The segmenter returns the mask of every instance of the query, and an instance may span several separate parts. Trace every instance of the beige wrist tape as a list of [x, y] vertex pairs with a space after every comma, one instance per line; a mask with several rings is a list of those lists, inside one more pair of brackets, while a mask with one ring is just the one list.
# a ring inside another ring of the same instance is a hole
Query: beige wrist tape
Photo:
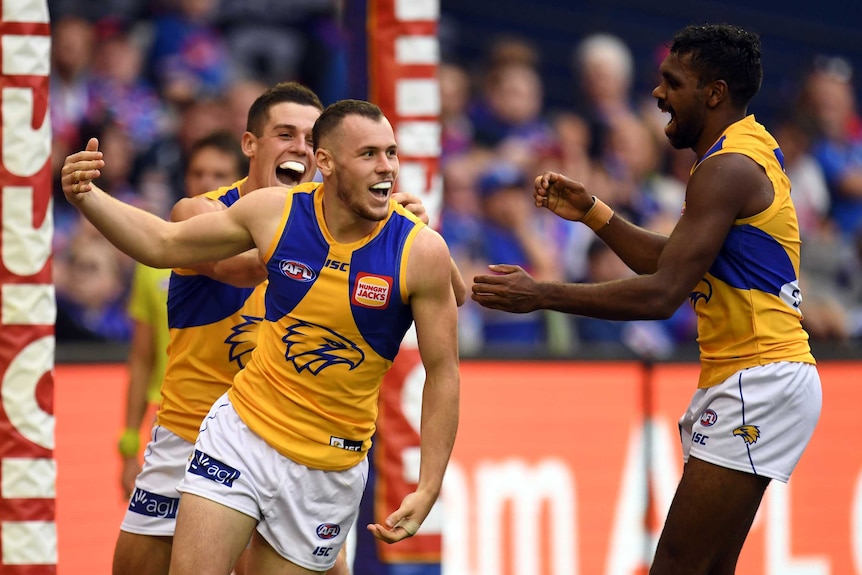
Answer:
[[407, 519], [403, 519], [397, 523], [395, 527], [401, 527], [411, 536], [416, 534], [421, 525], [413, 521]]
[[592, 196], [594, 200], [594, 204], [581, 219], [581, 222], [586, 225], [595, 232], [607, 225], [615, 213], [610, 207], [595, 196]]

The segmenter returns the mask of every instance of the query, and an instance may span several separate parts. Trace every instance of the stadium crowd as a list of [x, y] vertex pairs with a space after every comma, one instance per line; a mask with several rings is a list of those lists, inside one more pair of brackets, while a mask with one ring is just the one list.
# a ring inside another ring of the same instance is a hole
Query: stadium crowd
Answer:
[[[490, 46], [481, 62], [444, 61], [439, 68], [441, 97], [443, 206], [438, 225], [467, 281], [491, 263], [517, 263], [540, 279], [594, 282], [624, 277], [632, 272], [586, 228], [532, 207], [532, 179], [544, 170], [556, 170], [581, 181], [627, 219], [651, 229], [670, 231], [679, 215], [694, 153], [669, 147], [663, 131], [667, 119], [647, 93], [633, 94], [634, 58], [623, 38], [598, 33], [574, 40], [571, 71], [577, 91], [567, 109], [551, 109], [544, 103], [539, 51], [527, 40], [507, 36]], [[81, 0], [50, 1], [53, 36], [50, 92], [55, 179], [65, 157], [96, 135], [109, 162], [98, 183], [107, 192], [164, 216], [183, 194], [182, 175], [186, 155], [195, 142], [218, 131], [241, 137], [249, 104], [268, 86], [283, 80], [299, 80], [316, 91], [325, 105], [345, 96], [346, 40], [338, 25], [338, 0], [283, 2], [260, 0], [111, 0], [95, 9]], [[862, 339], [862, 125], [848, 61], [835, 56], [819, 58], [800, 71], [799, 92], [769, 128], [781, 144], [803, 241], [801, 281], [805, 327], [814, 340], [844, 342]], [[516, 315], [484, 309], [469, 301], [460, 310], [460, 342], [463, 355], [498, 353], [570, 355], [580, 348], [624, 348], [643, 356], [666, 357], [679, 345], [695, 341], [695, 316], [687, 303], [666, 321], [614, 322], [544, 312]], [[99, 340], [128, 341], [132, 329], [126, 306], [134, 264], [110, 245], [67, 204], [55, 184], [54, 211], [54, 274], [58, 303], [58, 341]]]

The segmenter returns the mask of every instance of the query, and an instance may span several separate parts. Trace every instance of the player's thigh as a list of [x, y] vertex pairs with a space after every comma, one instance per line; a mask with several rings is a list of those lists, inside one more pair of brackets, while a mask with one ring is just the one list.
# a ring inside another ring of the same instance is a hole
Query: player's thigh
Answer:
[[116, 545], [113, 558], [112, 575], [167, 575], [169, 570], [172, 541], [172, 537], [143, 535], [120, 531]]
[[727, 561], [728, 555], [739, 552], [762, 499], [765, 490], [769, 482], [768, 478], [722, 467], [691, 457], [686, 465], [667, 517], [650, 575], [680, 575], [709, 573], [709, 568], [718, 562]]
[[[245, 558], [245, 569], [248, 574], [263, 573], [270, 575], [306, 575], [320, 573], [320, 571], [312, 571], [285, 559], [255, 530], [252, 536], [249, 550]], [[337, 562], [333, 569], [339, 566]], [[332, 569], [326, 573], [333, 573]]]
[[245, 548], [257, 522], [255, 518], [216, 502], [190, 493], [182, 493], [173, 545], [170, 571], [171, 575], [228, 575]]

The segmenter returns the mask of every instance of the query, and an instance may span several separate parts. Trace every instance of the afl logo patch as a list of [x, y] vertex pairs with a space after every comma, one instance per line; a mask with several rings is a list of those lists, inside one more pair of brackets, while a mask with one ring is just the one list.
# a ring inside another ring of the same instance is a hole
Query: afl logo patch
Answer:
[[709, 427], [713, 425], [717, 422], [718, 417], [715, 411], [711, 409], [706, 409], [702, 414], [700, 418], [700, 424], [704, 427]]
[[283, 260], [279, 262], [279, 268], [286, 277], [303, 282], [312, 282], [316, 277], [316, 273], [307, 265], [301, 262], [293, 260]]
[[329, 523], [325, 523], [319, 525], [316, 530], [317, 536], [321, 539], [327, 540], [332, 539], [338, 536], [340, 532], [340, 526], [336, 524]]
[[388, 305], [392, 290], [393, 278], [386, 276], [373, 275], [359, 272], [357, 275], [355, 286], [352, 296], [352, 302], [356, 305], [369, 308], [385, 309]]

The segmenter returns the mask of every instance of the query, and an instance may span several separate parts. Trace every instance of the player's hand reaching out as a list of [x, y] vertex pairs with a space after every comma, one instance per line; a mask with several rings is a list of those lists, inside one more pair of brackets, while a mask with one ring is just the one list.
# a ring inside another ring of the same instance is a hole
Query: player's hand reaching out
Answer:
[[504, 264], [495, 264], [488, 267], [494, 274], [475, 276], [472, 288], [472, 299], [484, 307], [515, 313], [527, 313], [539, 309], [537, 286], [536, 280], [520, 266]]
[[102, 152], [98, 150], [99, 143], [97, 138], [90, 138], [84, 151], [78, 152], [67, 157], [61, 170], [61, 183], [64, 194], [69, 202], [74, 203], [82, 201], [84, 194], [92, 190], [92, 180], [100, 176], [100, 169], [105, 165]]
[[535, 179], [535, 188], [534, 197], [536, 207], [545, 207], [562, 218], [573, 221], [580, 221], [589, 209], [593, 206], [594, 200], [587, 192], [583, 184], [570, 179], [556, 172], [546, 172]]

